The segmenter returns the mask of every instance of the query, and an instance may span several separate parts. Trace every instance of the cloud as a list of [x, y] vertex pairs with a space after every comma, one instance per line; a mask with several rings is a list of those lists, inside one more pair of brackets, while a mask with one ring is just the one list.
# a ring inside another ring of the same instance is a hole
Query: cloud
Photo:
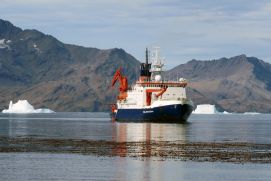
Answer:
[[116, 47], [123, 48], [139, 59], [144, 59], [144, 48], [149, 45], [160, 45], [164, 55], [168, 61], [173, 66], [179, 64], [194, 58], [199, 59], [210, 59], [228, 56], [232, 56], [243, 53], [260, 57], [271, 57], [267, 41], [262, 41], [270, 38], [270, 23], [271, 3], [266, 0], [257, 1], [249, 0], [222, 0], [218, 1], [212, 0], [166, 0], [136, 0], [132, 1], [118, 0], [80, 0], [76, 1], [68, 0], [2, 0], [0, 8], [2, 18], [6, 19], [23, 28], [34, 28], [57, 37], [63, 42], [101, 48], [109, 48]]

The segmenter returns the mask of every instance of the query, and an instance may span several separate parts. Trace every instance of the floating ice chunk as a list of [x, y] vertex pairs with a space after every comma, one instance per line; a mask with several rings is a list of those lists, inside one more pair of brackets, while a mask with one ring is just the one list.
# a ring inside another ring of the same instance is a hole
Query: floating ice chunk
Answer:
[[233, 114], [231, 113], [230, 113], [226, 111], [225, 111], [221, 114]]
[[14, 105], [12, 101], [10, 101], [9, 106], [9, 108], [7, 109], [5, 109], [1, 112], [4, 113], [51, 113], [55, 112], [49, 109], [34, 109], [34, 107], [26, 100], [20, 100], [16, 103]]
[[216, 109], [215, 105], [205, 104], [200, 104], [202, 105], [197, 105], [196, 109], [193, 111], [193, 114], [215, 114], [219, 113]]
[[257, 114], [261, 114], [257, 112], [246, 112], [243, 114], [250, 114], [252, 115]]
[[35, 112], [38, 113], [53, 113], [55, 112], [49, 109], [35, 109]]
[[222, 112], [217, 111], [215, 105], [205, 104], [200, 104], [202, 105], [197, 105], [196, 109], [191, 113], [196, 114], [238, 114], [253, 115], [262, 114], [257, 112], [253, 112], [237, 113], [230, 113], [226, 111]]

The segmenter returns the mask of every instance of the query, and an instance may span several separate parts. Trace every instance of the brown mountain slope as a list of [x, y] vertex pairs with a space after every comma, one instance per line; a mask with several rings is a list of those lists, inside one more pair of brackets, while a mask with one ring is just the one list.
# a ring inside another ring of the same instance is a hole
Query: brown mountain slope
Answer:
[[[137, 77], [139, 66], [139, 62], [133, 57], [121, 49], [100, 50], [95, 48], [88, 48], [72, 45], [65, 44], [59, 41], [50, 35], [46, 35], [36, 30], [23, 30], [14, 26], [8, 21], [0, 20], [0, 110], [7, 108], [8, 104], [10, 100], [26, 99], [37, 108], [43, 107], [47, 107], [56, 111], [103, 111], [109, 109], [108, 103], [114, 102], [116, 93], [116, 89], [110, 89], [110, 83], [113, 75], [117, 68], [123, 67], [130, 83], [134, 81]], [[218, 108], [233, 112], [246, 112], [250, 111], [263, 112], [271, 112], [271, 65], [253, 57], [247, 57], [241, 54], [240, 56], [209, 61], [201, 61], [193, 60], [185, 64], [176, 67], [166, 73], [166, 77], [174, 78], [179, 77], [187, 78], [190, 82], [188, 89], [188, 94], [196, 104], [205, 103], [216, 104]]]
[[187, 78], [190, 81], [188, 93], [195, 103], [195, 104], [210, 103], [215, 104], [219, 107], [230, 112], [244, 112], [253, 111], [266, 113], [271, 111], [271, 94], [270, 90], [271, 78], [271, 65], [253, 57], [246, 57], [244, 54], [239, 56], [233, 57], [228, 59], [224, 58], [218, 60], [208, 61], [201, 61], [193, 60], [185, 64], [177, 66], [168, 72], [168, 76], [179, 76]]
[[4, 42], [0, 48], [0, 110], [6, 108], [10, 100], [26, 99], [37, 108], [42, 107], [47, 107], [56, 111], [100, 111], [109, 109], [108, 103], [112, 103], [115, 98], [116, 89], [109, 89], [111, 79], [117, 68], [122, 67], [127, 75], [130, 82], [135, 80], [137, 76], [139, 66], [139, 62], [133, 57], [121, 49], [100, 50], [95, 48], [88, 48], [72, 45], [64, 44], [53, 37], [34, 30], [22, 30], [14, 26], [10, 23], [6, 21], [0, 20], [0, 38]]

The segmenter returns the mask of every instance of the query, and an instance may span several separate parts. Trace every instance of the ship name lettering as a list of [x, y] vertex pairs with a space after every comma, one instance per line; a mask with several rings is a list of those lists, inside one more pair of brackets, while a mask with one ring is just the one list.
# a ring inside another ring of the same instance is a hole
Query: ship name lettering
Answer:
[[153, 111], [151, 110], [149, 111], [143, 111], [143, 113], [153, 113]]

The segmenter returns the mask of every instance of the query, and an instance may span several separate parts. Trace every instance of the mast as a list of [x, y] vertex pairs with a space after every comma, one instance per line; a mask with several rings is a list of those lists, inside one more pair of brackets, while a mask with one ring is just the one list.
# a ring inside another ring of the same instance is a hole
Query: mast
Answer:
[[140, 81], [150, 81], [151, 75], [150, 68], [151, 70], [151, 63], [148, 62], [149, 57], [148, 52], [148, 48], [146, 48], [146, 50], [145, 55], [146, 53], [146, 58], [145, 63], [141, 63], [140, 76]]
[[150, 59], [152, 63], [151, 74], [152, 72], [151, 79], [151, 80], [160, 81], [161, 81], [162, 77], [161, 76], [163, 75], [161, 75], [163, 71], [163, 67], [164, 65], [162, 57], [161, 59], [160, 51], [160, 47], [154, 47], [151, 52]]
[[146, 59], [146, 64], [148, 64], [148, 48], [146, 48], [146, 53], [145, 51]]

